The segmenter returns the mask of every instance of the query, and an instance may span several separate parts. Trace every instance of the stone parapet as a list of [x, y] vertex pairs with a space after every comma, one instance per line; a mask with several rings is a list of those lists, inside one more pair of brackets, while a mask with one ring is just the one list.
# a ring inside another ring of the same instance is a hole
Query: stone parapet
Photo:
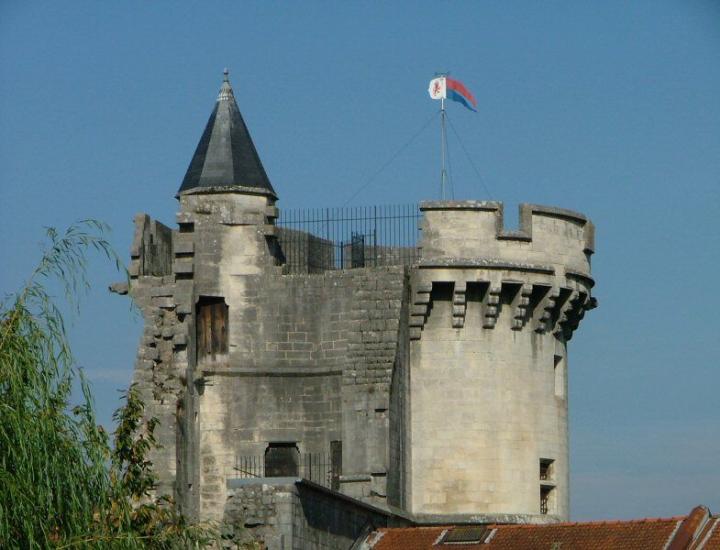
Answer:
[[570, 271], [590, 278], [590, 256], [594, 250], [594, 226], [584, 215], [565, 209], [529, 204], [520, 204], [520, 226], [518, 230], [507, 230], [504, 226], [503, 203], [491, 201], [435, 201], [421, 203], [420, 209], [423, 213], [420, 267], [449, 266], [470, 266], [527, 271], [552, 272], [558, 274]]

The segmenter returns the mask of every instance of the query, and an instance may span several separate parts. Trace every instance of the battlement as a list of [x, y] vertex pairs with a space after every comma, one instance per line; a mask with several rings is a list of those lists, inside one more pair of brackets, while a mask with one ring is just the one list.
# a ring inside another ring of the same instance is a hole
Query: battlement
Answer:
[[421, 203], [420, 209], [423, 213], [420, 267], [479, 267], [562, 274], [564, 272], [590, 277], [590, 257], [594, 250], [594, 226], [584, 215], [565, 209], [523, 203], [519, 207], [519, 230], [507, 230], [504, 226], [503, 203], [494, 201], [430, 201]]

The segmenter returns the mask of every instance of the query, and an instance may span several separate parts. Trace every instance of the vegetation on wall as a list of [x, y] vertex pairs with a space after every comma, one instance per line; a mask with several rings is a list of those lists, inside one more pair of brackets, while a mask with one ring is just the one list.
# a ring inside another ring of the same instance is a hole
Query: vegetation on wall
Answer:
[[[211, 543], [215, 533], [208, 526], [188, 524], [169, 497], [153, 495], [155, 480], [147, 454], [156, 444], [153, 433], [157, 421], [145, 418], [143, 404], [132, 386], [124, 395], [125, 403], [114, 415], [117, 424], [112, 447], [107, 433], [96, 421], [89, 384], [74, 364], [61, 312], [48, 289], [48, 284], [60, 284], [69, 303], [76, 309], [78, 296], [88, 285], [86, 277], [86, 256], [89, 251], [97, 250], [120, 265], [116, 255], [103, 236], [106, 227], [91, 220], [75, 224], [61, 234], [52, 229], [47, 230], [48, 246], [24, 287], [0, 304], [0, 547], [39, 548], [143, 548], [201, 547]], [[73, 387], [81, 390], [80, 405], [70, 406]]]

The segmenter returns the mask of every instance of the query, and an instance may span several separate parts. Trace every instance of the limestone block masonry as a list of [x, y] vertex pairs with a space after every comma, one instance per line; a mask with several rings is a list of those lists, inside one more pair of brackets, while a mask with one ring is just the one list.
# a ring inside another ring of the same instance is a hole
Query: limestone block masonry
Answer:
[[[332, 271], [309, 275], [284, 275], [277, 246], [274, 221], [278, 211], [268, 195], [200, 190], [180, 194], [179, 230], [172, 231], [143, 214], [137, 216], [135, 242], [132, 252], [130, 293], [144, 313], [146, 326], [134, 375], [147, 405], [147, 415], [161, 419], [159, 439], [162, 446], [152, 456], [159, 478], [158, 491], [175, 495], [187, 513], [207, 519], [222, 520], [227, 496], [226, 481], [238, 475], [234, 463], [239, 455], [262, 458], [270, 442], [295, 442], [301, 454], [326, 454], [334, 441], [344, 446], [339, 480], [341, 490], [358, 498], [385, 500], [388, 471], [389, 405], [392, 370], [399, 358], [398, 345], [404, 299], [408, 294], [408, 268], [400, 266]], [[199, 354], [197, 306], [204, 299], [222, 300], [227, 307], [227, 350], [209, 357]]]
[[594, 245], [594, 226], [582, 215], [566, 210], [523, 204], [520, 208], [520, 230], [504, 231], [502, 204], [493, 202], [423, 202], [421, 260], [411, 276], [411, 298], [409, 328], [409, 417], [404, 446], [408, 462], [407, 509], [416, 514], [445, 514], [462, 515], [498, 513], [568, 517], [569, 484], [568, 461], [567, 343], [585, 312], [596, 304], [591, 295], [590, 258]]
[[[470, 521], [474, 518], [511, 518], [515, 521], [554, 521], [568, 517], [568, 461], [567, 344], [585, 312], [595, 306], [590, 269], [594, 232], [592, 224], [581, 214], [554, 208], [521, 204], [519, 231], [505, 231], [501, 203], [471, 201], [422, 203], [420, 259], [417, 265], [334, 270], [300, 275], [285, 274], [275, 223], [278, 213], [273, 195], [228, 189], [197, 189], [180, 194], [179, 228], [174, 231], [143, 214], [136, 216], [129, 290], [144, 316], [145, 327], [133, 376], [146, 402], [148, 416], [158, 417], [160, 448], [151, 456], [159, 476], [158, 492], [175, 495], [187, 514], [205, 519], [227, 518], [228, 481], [237, 478], [237, 456], [262, 456], [273, 442], [295, 442], [300, 453], [325, 453], [335, 442], [343, 447], [337, 491], [378, 506], [392, 505], [422, 522]], [[224, 331], [228, 347], [206, 357], [200, 354], [198, 305], [206, 299], [220, 301], [228, 310]]]

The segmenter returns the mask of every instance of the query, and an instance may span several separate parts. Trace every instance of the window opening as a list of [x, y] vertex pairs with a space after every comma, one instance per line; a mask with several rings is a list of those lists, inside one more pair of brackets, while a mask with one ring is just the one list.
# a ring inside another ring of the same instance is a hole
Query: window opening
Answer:
[[197, 339], [197, 353], [198, 359], [210, 358], [214, 359], [217, 354], [225, 354], [228, 350], [228, 307], [223, 297], [209, 297], [203, 296], [198, 300], [196, 325]]
[[331, 488], [336, 491], [339, 491], [340, 487], [340, 478], [342, 474], [342, 441], [338, 440], [330, 441], [331, 467]]
[[551, 494], [554, 488], [547, 486], [540, 486], [540, 513], [544, 515], [548, 514], [550, 510], [550, 506]]
[[564, 398], [565, 394], [565, 359], [563, 356], [555, 355], [554, 358], [554, 387], [556, 396]]
[[442, 539], [440, 544], [456, 544], [461, 545], [484, 542], [486, 537], [491, 530], [484, 526], [472, 526], [470, 527], [456, 527], [448, 530]]
[[546, 514], [550, 513], [553, 507], [552, 503], [553, 493], [555, 486], [555, 482], [554, 459], [544, 458], [539, 458], [539, 465], [540, 493], [540, 514]]
[[546, 481], [553, 480], [553, 466], [554, 460], [550, 459], [540, 459], [539, 464], [539, 477], [541, 481]]
[[264, 467], [265, 477], [299, 477], [299, 451], [296, 442], [275, 442], [269, 444], [265, 451], [264, 460]]

